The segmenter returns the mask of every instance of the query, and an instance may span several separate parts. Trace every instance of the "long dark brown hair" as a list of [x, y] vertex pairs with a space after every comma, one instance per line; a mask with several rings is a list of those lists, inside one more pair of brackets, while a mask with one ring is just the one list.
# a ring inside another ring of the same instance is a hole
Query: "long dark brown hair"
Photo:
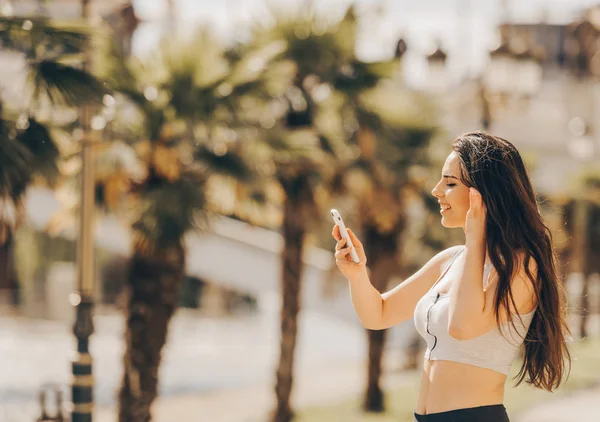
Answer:
[[[523, 380], [536, 387], [551, 391], [559, 386], [571, 361], [566, 341], [569, 331], [566, 319], [566, 297], [557, 269], [557, 261], [552, 245], [552, 234], [543, 221], [532, 185], [521, 157], [514, 145], [506, 140], [483, 132], [471, 132], [459, 137], [452, 145], [460, 160], [462, 181], [466, 186], [475, 188], [480, 192], [487, 210], [486, 231], [486, 245], [490, 260], [498, 274], [498, 280], [494, 308], [497, 322], [500, 327], [500, 308], [504, 310], [514, 327], [513, 315], [517, 312], [509, 283], [518, 270], [521, 259], [534, 289], [537, 301], [537, 309], [524, 340], [525, 349], [522, 367], [516, 377], [518, 386]], [[531, 258], [537, 265], [537, 274], [532, 274], [530, 267]]]

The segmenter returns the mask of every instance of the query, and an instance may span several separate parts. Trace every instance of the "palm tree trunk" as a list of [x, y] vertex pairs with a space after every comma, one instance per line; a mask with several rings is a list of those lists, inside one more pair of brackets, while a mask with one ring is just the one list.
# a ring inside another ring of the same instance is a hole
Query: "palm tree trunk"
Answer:
[[[368, 258], [371, 271], [371, 283], [378, 291], [382, 292], [386, 290], [389, 279], [396, 266], [395, 260], [398, 246], [397, 241], [398, 232], [380, 233], [375, 226], [368, 224], [363, 224], [362, 231], [364, 238], [365, 249], [369, 254]], [[367, 386], [363, 403], [363, 410], [370, 412], [385, 412], [385, 405], [384, 394], [380, 384], [382, 371], [387, 330], [367, 330], [368, 340], [368, 363]]]
[[580, 316], [579, 333], [581, 339], [586, 339], [588, 336], [588, 329], [587, 331], [589, 312], [589, 286], [591, 277], [587, 272], [583, 272], [582, 288], [579, 307], [580, 309]]
[[419, 359], [421, 348], [422, 343], [422, 339], [420, 335], [415, 332], [412, 336], [405, 350], [406, 362], [403, 368], [405, 370], [414, 370], [418, 368], [419, 364]]
[[382, 369], [382, 364], [384, 356], [385, 343], [387, 330], [367, 330], [368, 338], [368, 362], [367, 387], [363, 403], [363, 409], [368, 412], [385, 412], [385, 405], [384, 394], [380, 384]]
[[158, 373], [162, 349], [166, 341], [169, 322], [177, 306], [179, 289], [184, 275], [185, 261], [185, 251], [182, 244], [162, 252], [147, 254], [136, 251], [131, 260], [128, 278], [128, 295], [126, 329], [125, 337], [126, 349], [124, 359], [124, 373], [119, 398], [119, 422], [146, 422], [151, 421], [150, 407], [157, 395]]
[[[582, 249], [582, 274], [583, 278], [582, 283], [582, 288], [580, 300], [580, 308], [581, 314], [579, 330], [580, 338], [585, 339], [589, 336], [588, 329], [590, 310], [590, 300], [589, 296], [590, 292], [590, 285], [594, 271], [593, 262], [594, 262], [593, 249], [591, 244], [590, 246], [589, 231], [585, 238], [586, 243]], [[591, 222], [588, 218], [587, 222], [588, 232], [591, 225]]]
[[573, 238], [574, 244], [573, 252], [574, 252], [579, 264], [579, 270], [583, 276], [579, 310], [580, 310], [580, 323], [579, 330], [580, 338], [584, 339], [588, 337], [587, 326], [589, 311], [589, 300], [588, 296], [589, 292], [590, 274], [589, 268], [590, 264], [588, 256], [590, 221], [590, 204], [584, 199], [580, 198], [576, 200], [574, 214], [575, 225]]
[[273, 422], [288, 422], [292, 420], [294, 415], [290, 405], [290, 401], [293, 385], [293, 370], [298, 327], [297, 322], [301, 299], [301, 282], [303, 266], [302, 262], [303, 248], [306, 231], [306, 222], [302, 210], [306, 203], [305, 199], [312, 197], [312, 193], [306, 177], [299, 176], [288, 183], [284, 183], [284, 188], [287, 194], [284, 206], [283, 228], [284, 246], [282, 257], [282, 294], [280, 356], [276, 376], [275, 392], [277, 401], [271, 420]]
[[15, 268], [14, 253], [14, 235], [9, 231], [5, 242], [0, 245], [0, 305], [4, 304], [17, 305], [19, 301], [19, 285]]

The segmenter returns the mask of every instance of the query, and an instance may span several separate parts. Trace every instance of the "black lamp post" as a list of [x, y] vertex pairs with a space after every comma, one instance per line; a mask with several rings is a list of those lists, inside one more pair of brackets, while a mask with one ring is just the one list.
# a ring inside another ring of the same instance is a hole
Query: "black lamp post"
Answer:
[[[78, 273], [78, 281], [77, 292], [71, 296], [73, 305], [76, 309], [76, 318], [73, 329], [77, 342], [77, 350], [72, 361], [72, 384], [71, 389], [72, 407], [71, 422], [91, 422], [93, 413], [93, 392], [94, 380], [92, 370], [92, 358], [89, 351], [89, 339], [94, 331], [92, 313], [93, 308], [94, 276], [94, 251], [93, 222], [95, 205], [94, 190], [94, 157], [93, 140], [91, 136], [90, 126], [92, 111], [90, 105], [83, 107], [80, 118], [82, 133], [82, 151], [80, 226], [77, 251]], [[85, 22], [90, 22], [91, 0], [81, 0], [82, 17]], [[85, 56], [84, 68], [89, 71], [91, 66], [91, 47], [88, 46]]]

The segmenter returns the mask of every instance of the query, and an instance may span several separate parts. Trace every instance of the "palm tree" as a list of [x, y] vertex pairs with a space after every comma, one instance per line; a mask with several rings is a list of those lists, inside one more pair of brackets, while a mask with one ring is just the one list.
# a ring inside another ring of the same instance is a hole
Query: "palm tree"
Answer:
[[[429, 166], [428, 147], [434, 128], [425, 109], [425, 103], [415, 95], [381, 84], [378, 89], [355, 93], [345, 112], [356, 118], [358, 129], [351, 135], [360, 153], [356, 159], [340, 167], [336, 189], [342, 193], [350, 193], [356, 200], [356, 216], [368, 256], [372, 284], [379, 292], [384, 292], [392, 275], [402, 272], [401, 256], [403, 251], [402, 242], [406, 240], [405, 230], [409, 219], [407, 212], [409, 205], [422, 197], [422, 185], [413, 174], [422, 173]], [[386, 335], [386, 330], [367, 330], [368, 340], [368, 375], [363, 407], [365, 411], [380, 412], [385, 410], [384, 396], [380, 384]], [[405, 103], [411, 103], [415, 115], [400, 106]], [[385, 104], [386, 110], [381, 109], [378, 104]]]
[[577, 308], [580, 314], [579, 325], [578, 329], [580, 338], [584, 339], [588, 337], [588, 326], [590, 311], [589, 297], [591, 276], [600, 272], [600, 204], [598, 192], [600, 192], [600, 175], [596, 172], [586, 172], [581, 175], [579, 187], [584, 193], [584, 197], [577, 199], [570, 199], [563, 206], [565, 222], [564, 226], [571, 240], [563, 252], [563, 262], [568, 261], [570, 265], [564, 266], [572, 272], [580, 272], [582, 276], [582, 288]]
[[[113, 52], [103, 71], [115, 92], [128, 98], [142, 118], [143, 137], [132, 140], [145, 169], [143, 178], [132, 182], [128, 200], [139, 211], [130, 215], [134, 240], [127, 281], [127, 316], [125, 340], [124, 374], [119, 397], [119, 420], [130, 422], [151, 420], [150, 407], [157, 395], [158, 373], [162, 350], [166, 341], [169, 322], [177, 306], [179, 289], [185, 273], [186, 246], [184, 240], [186, 233], [205, 222], [212, 200], [209, 191], [212, 179], [246, 181], [252, 180], [253, 170], [246, 162], [238, 133], [243, 133], [244, 118], [237, 112], [239, 99], [251, 97], [253, 90], [259, 90], [262, 71], [266, 69], [268, 54], [256, 53], [250, 69], [246, 59], [224, 49], [205, 31], [190, 41], [164, 42], [155, 57], [144, 63], [124, 60]], [[119, 192], [106, 186], [106, 191]], [[262, 60], [258, 69], [255, 60]]]
[[276, 178], [284, 193], [282, 234], [284, 238], [284, 247], [282, 257], [282, 275], [281, 342], [275, 389], [277, 404], [272, 416], [273, 422], [287, 422], [293, 418], [290, 400], [293, 384], [293, 370], [300, 304], [302, 272], [302, 259], [305, 237], [312, 224], [321, 218], [318, 205], [319, 193], [327, 184], [318, 184], [330, 179], [337, 164], [352, 157], [352, 151], [348, 146], [348, 140], [356, 130], [355, 124], [362, 123], [363, 114], [341, 116], [339, 110], [359, 108], [356, 102], [358, 94], [378, 85], [384, 75], [391, 73], [395, 63], [366, 63], [359, 60], [355, 55], [356, 21], [354, 9], [350, 8], [338, 24], [325, 23], [310, 12], [290, 17], [277, 15], [274, 27], [258, 33], [257, 44], [279, 40], [285, 42], [285, 48], [280, 57], [281, 62], [289, 62], [294, 71], [292, 82], [281, 100], [287, 110], [283, 116], [286, 132], [290, 134], [299, 134], [299, 140], [305, 139], [305, 146], [311, 153], [276, 162], [277, 169]]
[[[0, 242], [4, 254], [11, 255], [12, 231], [22, 222], [23, 210], [22, 203], [26, 190], [32, 183], [41, 180], [53, 186], [59, 178], [58, 164], [61, 154], [55, 139], [57, 125], [67, 123], [74, 118], [73, 112], [74, 108], [90, 101], [98, 100], [104, 91], [103, 86], [89, 73], [76, 67], [81, 55], [90, 40], [90, 33], [82, 27], [72, 23], [65, 24], [40, 18], [0, 17], [0, 41], [4, 49], [20, 53], [24, 59], [27, 77], [20, 103], [8, 109], [4, 100], [0, 97], [0, 148], [2, 152], [0, 159], [0, 198], [5, 208], [14, 210], [12, 218], [2, 218], [0, 222]], [[3, 257], [2, 261], [10, 265], [10, 260]]]

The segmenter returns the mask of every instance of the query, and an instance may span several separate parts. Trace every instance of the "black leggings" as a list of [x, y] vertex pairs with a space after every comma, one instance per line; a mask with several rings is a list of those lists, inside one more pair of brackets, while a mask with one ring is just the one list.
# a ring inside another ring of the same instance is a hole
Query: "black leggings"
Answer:
[[490, 405], [470, 408], [466, 408], [424, 415], [414, 413], [414, 421], [421, 422], [510, 422], [505, 407], [501, 404], [496, 405]]

